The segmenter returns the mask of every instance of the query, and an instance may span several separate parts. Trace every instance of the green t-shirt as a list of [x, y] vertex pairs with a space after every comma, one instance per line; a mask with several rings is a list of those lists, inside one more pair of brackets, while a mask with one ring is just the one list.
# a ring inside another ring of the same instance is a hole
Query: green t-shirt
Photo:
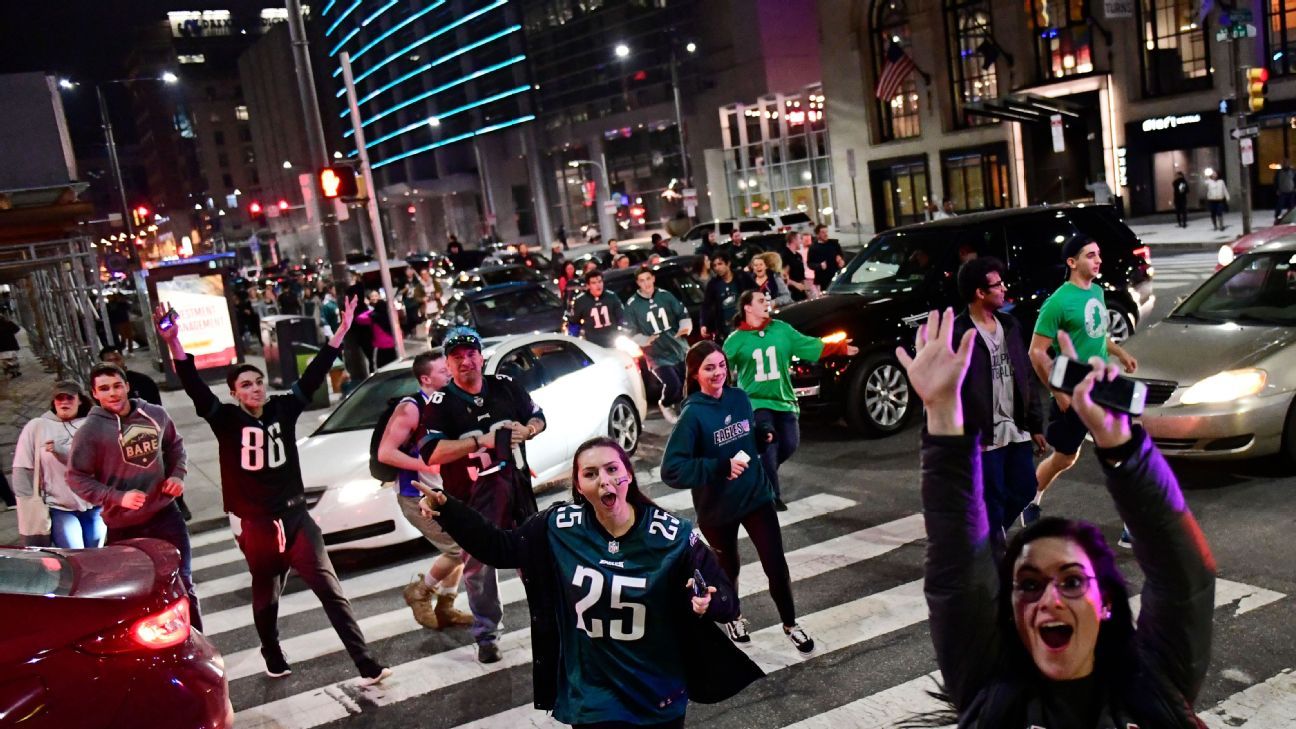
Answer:
[[697, 539], [692, 524], [656, 507], [640, 508], [632, 530], [618, 539], [611, 538], [598, 523], [591, 506], [571, 504], [550, 512], [548, 538], [563, 591], [564, 617], [558, 622], [563, 660], [553, 718], [568, 724], [588, 724], [605, 722], [666, 723], [684, 715], [687, 703], [683, 654], [672, 617], [688, 599], [681, 564], [689, 559], [689, 549]]
[[799, 413], [799, 407], [791, 381], [792, 358], [816, 362], [822, 355], [824, 344], [820, 339], [804, 335], [785, 322], [773, 319], [761, 330], [736, 330], [724, 341], [724, 351], [735, 372], [735, 383], [748, 394], [753, 408]]
[[1050, 338], [1056, 351], [1060, 352], [1057, 336], [1058, 331], [1067, 331], [1075, 347], [1077, 356], [1083, 363], [1095, 356], [1108, 360], [1108, 349], [1107, 312], [1103, 290], [1096, 282], [1087, 289], [1082, 289], [1068, 280], [1047, 299], [1041, 308], [1033, 333]]

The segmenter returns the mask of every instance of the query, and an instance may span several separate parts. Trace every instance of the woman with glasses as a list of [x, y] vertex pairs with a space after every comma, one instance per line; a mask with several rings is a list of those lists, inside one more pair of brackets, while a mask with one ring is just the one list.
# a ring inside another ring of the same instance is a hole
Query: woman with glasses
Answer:
[[[947, 697], [957, 712], [959, 727], [1200, 727], [1192, 706], [1209, 664], [1215, 572], [1212, 554], [1169, 468], [1141, 426], [1132, 426], [1127, 415], [1095, 405], [1090, 396], [1098, 377], [1113, 379], [1120, 369], [1093, 358], [1094, 372], [1074, 389], [1072, 405], [1094, 438], [1112, 499], [1135, 538], [1135, 556], [1145, 577], [1137, 627], [1132, 616], [1129, 591], [1103, 535], [1093, 524], [1053, 517], [1042, 519], [1014, 535], [997, 566], [993, 560], [984, 500], [979, 436], [965, 429], [960, 396], [976, 333], [970, 330], [953, 346], [954, 314], [948, 309], [941, 318], [933, 311], [918, 333], [915, 356], [901, 349], [896, 352], [927, 411], [922, 450], [922, 495], [928, 540], [925, 583], [932, 637]], [[1061, 337], [1062, 352], [1074, 358], [1070, 339]]]

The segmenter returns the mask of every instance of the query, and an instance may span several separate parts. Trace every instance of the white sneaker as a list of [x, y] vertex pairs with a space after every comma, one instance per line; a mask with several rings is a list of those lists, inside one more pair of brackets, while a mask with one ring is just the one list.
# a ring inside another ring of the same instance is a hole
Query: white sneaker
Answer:
[[367, 677], [363, 676], [358, 680], [358, 684], [363, 687], [370, 687], [378, 684], [393, 675], [392, 669], [388, 667], [383, 667], [377, 675]]
[[658, 407], [664, 419], [669, 423], [674, 424], [678, 422], [679, 416], [672, 407], [661, 403], [659, 403]]
[[728, 635], [734, 643], [749, 643], [751, 638], [747, 630], [747, 623], [746, 619], [741, 617], [736, 620], [725, 624], [725, 628]]

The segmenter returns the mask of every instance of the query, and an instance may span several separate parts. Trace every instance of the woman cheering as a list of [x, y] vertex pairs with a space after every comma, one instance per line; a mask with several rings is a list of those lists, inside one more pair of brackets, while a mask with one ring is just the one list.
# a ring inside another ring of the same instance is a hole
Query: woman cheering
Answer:
[[777, 252], [765, 252], [752, 257], [749, 268], [757, 285], [757, 290], [764, 294], [772, 306], [780, 307], [792, 304], [792, 297], [788, 287], [781, 274], [781, 260]]
[[[710, 703], [728, 699], [762, 674], [759, 668], [726, 640], [712, 622], [733, 620], [739, 614], [737, 595], [707, 546], [688, 523], [659, 508], [640, 491], [627, 454], [612, 439], [600, 437], [582, 443], [574, 457], [572, 503], [555, 505], [512, 530], [499, 530], [465, 504], [420, 484], [426, 495], [420, 505], [468, 552], [493, 567], [520, 569], [532, 618], [534, 702], [537, 709], [552, 710], [555, 719], [577, 727], [650, 727], [668, 729], [683, 727], [688, 700]], [[707, 589], [694, 589], [693, 574], [701, 573]]]
[[[661, 479], [672, 488], [691, 489], [700, 529], [714, 549], [726, 574], [736, 587], [740, 567], [736, 536], [740, 524], [747, 532], [760, 558], [786, 635], [800, 653], [807, 654], [814, 651], [814, 642], [796, 622], [789, 570], [785, 558], [772, 488], [764, 468], [750, 462], [759, 452], [758, 443], [768, 443], [774, 434], [762, 430], [759, 437], [750, 399], [741, 389], [726, 386], [729, 367], [724, 353], [716, 343], [704, 339], [689, 349], [686, 359], [686, 388], [691, 392], [669, 438], [661, 467]], [[726, 624], [729, 635], [734, 642], [750, 642], [745, 619], [739, 618]]]
[[[1199, 727], [1192, 707], [1209, 664], [1215, 577], [1214, 560], [1173, 474], [1145, 431], [1126, 415], [1095, 404], [1091, 395], [1099, 378], [1115, 379], [1120, 369], [1093, 357], [1093, 371], [1073, 390], [1072, 407], [1091, 433], [1117, 511], [1134, 537], [1134, 554], [1145, 577], [1140, 615], [1135, 627], [1127, 585], [1101, 532], [1092, 524], [1053, 517], [1041, 519], [1014, 535], [1000, 564], [994, 564], [984, 501], [979, 434], [965, 432], [959, 396], [977, 333], [968, 330], [956, 350], [951, 344], [955, 313], [948, 309], [941, 318], [933, 311], [917, 334], [916, 355], [896, 351], [926, 409], [926, 431], [923, 435], [921, 489], [928, 540], [925, 585], [936, 657], [960, 727]], [[1059, 338], [1062, 351], [1074, 360], [1076, 353], [1064, 333]]]

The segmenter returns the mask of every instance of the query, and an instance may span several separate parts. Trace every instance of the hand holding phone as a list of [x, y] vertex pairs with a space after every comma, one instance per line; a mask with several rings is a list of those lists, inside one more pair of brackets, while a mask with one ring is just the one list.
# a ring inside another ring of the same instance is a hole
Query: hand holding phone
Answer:
[[[1112, 410], [1136, 416], [1144, 412], [1147, 393], [1146, 383], [1121, 375], [1109, 380], [1103, 379], [1094, 384], [1091, 397], [1094, 403]], [[1088, 364], [1079, 362], [1065, 355], [1059, 355], [1054, 361], [1049, 382], [1051, 387], [1069, 396], [1073, 394], [1075, 388], [1094, 369]]]
[[692, 584], [693, 595], [696, 597], [702, 597], [707, 594], [708, 586], [702, 575], [698, 569], [694, 569]]
[[174, 327], [178, 319], [178, 312], [171, 306], [158, 324], [160, 330], [168, 330]]

